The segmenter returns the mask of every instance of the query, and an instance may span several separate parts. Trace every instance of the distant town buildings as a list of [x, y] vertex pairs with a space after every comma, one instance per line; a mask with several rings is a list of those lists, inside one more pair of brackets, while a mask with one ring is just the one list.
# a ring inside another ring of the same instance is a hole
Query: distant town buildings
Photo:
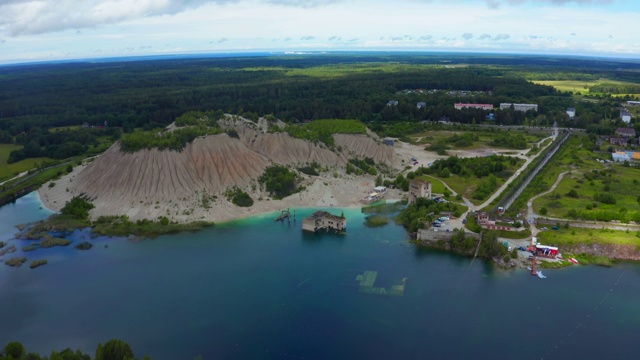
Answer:
[[464, 108], [469, 108], [485, 110], [493, 110], [493, 105], [491, 104], [486, 104], [466, 103], [455, 103], [454, 105], [455, 109], [460, 110]]
[[567, 108], [566, 112], [570, 119], [573, 119], [575, 117], [576, 113], [576, 109], [574, 108]]
[[396, 106], [398, 105], [398, 101], [394, 100], [390, 100], [387, 104], [387, 106], [393, 107], [391, 106]]
[[431, 198], [432, 189], [432, 185], [429, 181], [422, 179], [412, 179], [409, 186], [408, 204], [414, 203], [418, 197]]
[[538, 110], [538, 105], [536, 104], [528, 104], [508, 103], [501, 103], [500, 105], [500, 109], [503, 110], [510, 109], [512, 105], [515, 111], [520, 111], [524, 112], [532, 110], [537, 112]]
[[620, 112], [620, 117], [624, 123], [630, 123], [631, 119], [631, 113], [624, 109], [621, 109]]

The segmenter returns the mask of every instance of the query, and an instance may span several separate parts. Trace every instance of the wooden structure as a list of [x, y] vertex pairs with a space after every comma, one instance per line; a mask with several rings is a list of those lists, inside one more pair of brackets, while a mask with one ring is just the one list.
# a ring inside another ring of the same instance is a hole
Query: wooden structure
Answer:
[[280, 221], [284, 221], [285, 219], [289, 221], [290, 221], [291, 214], [289, 210], [282, 210], [280, 215], [275, 218], [275, 222]]
[[306, 231], [316, 232], [323, 229], [327, 231], [332, 230], [336, 232], [346, 231], [346, 218], [339, 216], [337, 216], [325, 211], [315, 211], [312, 215], [308, 217], [303, 219], [302, 224], [302, 229]]

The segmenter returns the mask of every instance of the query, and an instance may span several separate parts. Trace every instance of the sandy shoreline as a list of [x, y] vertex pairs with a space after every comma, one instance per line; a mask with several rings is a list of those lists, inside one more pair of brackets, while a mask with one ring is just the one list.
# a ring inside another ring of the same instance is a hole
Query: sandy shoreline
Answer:
[[[94, 199], [93, 203], [97, 207], [91, 211], [91, 217], [95, 219], [104, 215], [127, 215], [131, 220], [156, 219], [161, 216], [166, 216], [172, 221], [183, 223], [198, 221], [225, 222], [240, 219], [259, 214], [273, 212], [291, 208], [359, 208], [364, 205], [359, 201], [367, 194], [373, 191], [375, 184], [375, 177], [366, 175], [358, 177], [341, 174], [337, 178], [313, 177], [305, 179], [304, 183], [306, 189], [281, 200], [269, 199], [267, 194], [259, 192], [249, 193], [254, 200], [254, 205], [246, 208], [236, 206], [225, 199], [222, 194], [216, 194], [217, 199], [211, 201], [210, 208], [203, 207], [201, 200], [197, 194], [185, 199], [179, 199], [168, 203], [154, 198], [150, 199], [146, 202], [135, 204], [130, 203], [120, 204], [104, 199]], [[77, 195], [74, 191], [73, 182], [79, 172], [83, 170], [84, 166], [78, 166], [72, 172], [53, 182], [54, 186], [46, 184], [38, 190], [40, 199], [43, 205], [52, 211], [59, 212], [68, 200]], [[404, 194], [398, 190], [389, 189], [385, 198], [391, 200], [401, 200]]]
[[[333, 207], [350, 208], [363, 206], [360, 200], [372, 192], [375, 186], [375, 176], [346, 174], [345, 168], [339, 164], [325, 164], [327, 169], [319, 176], [303, 176], [301, 184], [306, 189], [281, 200], [272, 199], [257, 182], [255, 178], [250, 180], [243, 179], [237, 184], [253, 198], [254, 204], [247, 208], [235, 206], [223, 196], [228, 187], [209, 178], [207, 171], [191, 173], [196, 179], [186, 191], [177, 183], [173, 185], [181, 189], [182, 193], [166, 193], [166, 187], [161, 192], [158, 184], [170, 179], [180, 182], [181, 170], [174, 167], [157, 167], [152, 181], [148, 181], [150, 175], [143, 173], [148, 179], [130, 178], [129, 173], [117, 174], [113, 171], [125, 171], [132, 172], [137, 169], [118, 167], [127, 165], [118, 162], [120, 154], [106, 153], [100, 156], [111, 156], [115, 162], [101, 174], [111, 179], [104, 185], [112, 187], [107, 192], [102, 188], [103, 184], [87, 183], [87, 181], [101, 181], [101, 178], [90, 180], [85, 176], [93, 164], [89, 162], [75, 167], [72, 172], [54, 181], [45, 184], [38, 190], [43, 205], [53, 211], [59, 212], [72, 197], [85, 195], [80, 189], [91, 189], [89, 196], [95, 207], [90, 213], [93, 219], [106, 215], [127, 215], [132, 221], [144, 219], [156, 220], [163, 215], [175, 222], [186, 223], [198, 221], [223, 222], [274, 211], [290, 208], [309, 207], [329, 208]], [[425, 166], [429, 163], [444, 157], [425, 150], [420, 146], [397, 142], [392, 151], [396, 154], [396, 166], [403, 167], [408, 165], [413, 157], [417, 158], [420, 164]], [[406, 193], [390, 188], [385, 198], [398, 200], [406, 197]], [[159, 161], [172, 162], [157, 154], [150, 157], [137, 159], [141, 161]], [[237, 166], [233, 163], [211, 163], [207, 166]], [[240, 174], [239, 169], [234, 167], [227, 169], [219, 170]], [[145, 191], [131, 193], [137, 186], [146, 186]], [[140, 162], [129, 162], [127, 166], [142, 166]], [[119, 189], [127, 189], [130, 193], [118, 193]], [[242, 164], [251, 163], [248, 157]], [[206, 165], [198, 163], [200, 167], [206, 169]], [[136, 184], [126, 182], [135, 180]], [[141, 183], [144, 179], [148, 183]], [[386, 145], [380, 145], [387, 149]], [[149, 191], [152, 187], [155, 191]]]

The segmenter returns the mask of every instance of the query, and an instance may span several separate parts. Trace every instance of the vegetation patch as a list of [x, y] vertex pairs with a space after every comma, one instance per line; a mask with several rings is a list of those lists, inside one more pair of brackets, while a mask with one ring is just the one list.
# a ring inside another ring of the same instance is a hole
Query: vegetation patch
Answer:
[[346, 173], [349, 174], [361, 175], [365, 174], [374, 175], [374, 176], [378, 174], [375, 166], [375, 162], [371, 157], [366, 157], [363, 159], [349, 159], [349, 160], [346, 166]]
[[40, 246], [39, 247], [39, 243], [33, 243], [31, 244], [26, 246], [22, 248], [23, 253], [24, 252], [28, 252], [37, 250]]
[[431, 167], [424, 167], [417, 170], [411, 176], [417, 177], [426, 174], [442, 179], [456, 192], [472, 199], [473, 203], [479, 203], [490, 196], [499, 186], [505, 182], [522, 162], [522, 160], [514, 157], [492, 155], [487, 157], [473, 158], [464, 158], [452, 157], [435, 161]]
[[[534, 203], [534, 211], [543, 214], [542, 208], [546, 208], [546, 216], [558, 218], [569, 218], [596, 221], [609, 221], [616, 220], [627, 223], [631, 221], [640, 222], [640, 169], [613, 164], [604, 165], [595, 160], [604, 158], [609, 154], [601, 154], [591, 151], [596, 146], [589, 137], [583, 136], [569, 139], [557, 155], [534, 180], [530, 186], [531, 190], [525, 189], [527, 195], [543, 192], [551, 186], [561, 171], [568, 171], [554, 191], [537, 199]], [[524, 207], [525, 200], [518, 200], [518, 205]]]
[[72, 241], [60, 238], [56, 238], [51, 236], [47, 234], [48, 235], [44, 235], [43, 240], [41, 241], [39, 246], [43, 248], [49, 248], [57, 246], [68, 246], [71, 242]]
[[93, 244], [89, 242], [84, 241], [75, 245], [74, 248], [78, 250], [88, 250], [92, 248], [93, 246]]
[[189, 143], [201, 136], [220, 134], [223, 130], [203, 125], [198, 125], [178, 129], [171, 131], [164, 130], [140, 131], [124, 135], [120, 141], [120, 148], [122, 152], [132, 153], [144, 149], [149, 149], [156, 148], [160, 150], [166, 150], [181, 151]]
[[608, 257], [604, 256], [589, 254], [585, 253], [575, 254], [568, 253], [565, 257], [572, 257], [578, 260], [579, 264], [584, 265], [591, 265], [589, 264], [600, 266], [608, 267], [612, 267], [616, 262], [615, 260]]
[[496, 230], [497, 235], [502, 238], [513, 239], [523, 239], [528, 237], [532, 235], [531, 231], [530, 229], [526, 229], [524, 230], [518, 231]]
[[388, 217], [383, 215], [374, 214], [366, 217], [365, 218], [365, 226], [370, 227], [382, 227], [388, 224], [390, 222], [389, 221]]
[[292, 137], [308, 140], [314, 142], [320, 142], [332, 147], [335, 145], [332, 135], [337, 133], [346, 134], [366, 134], [366, 126], [361, 122], [357, 120], [316, 120], [309, 123], [300, 125], [290, 125], [286, 127], [285, 131], [289, 133]]
[[298, 167], [297, 170], [307, 175], [314, 176], [319, 176], [322, 169], [322, 167], [315, 161], [313, 161], [313, 162], [304, 166]]
[[588, 245], [595, 244], [630, 245], [640, 247], [640, 232], [630, 232], [606, 229], [572, 228], [566, 228], [561, 226], [558, 230], [549, 230], [540, 232], [537, 236], [540, 242], [549, 245], [573, 245], [584, 244]]
[[397, 202], [376, 204], [367, 206], [363, 206], [361, 209], [362, 213], [366, 214], [389, 215], [397, 213], [402, 210], [406, 205], [406, 201], [405, 203], [397, 201]]
[[119, 216], [102, 216], [93, 222], [89, 221], [87, 209], [94, 207], [88, 200], [77, 197], [66, 203], [60, 214], [51, 215], [48, 219], [34, 223], [15, 237], [25, 239], [43, 239], [40, 244], [41, 247], [60, 246], [67, 246], [71, 241], [64, 239], [55, 238], [50, 234], [66, 234], [82, 228], [92, 228], [92, 232], [97, 235], [126, 237], [131, 235], [143, 238], [153, 238], [161, 235], [177, 233], [185, 231], [197, 231], [215, 225], [211, 222], [199, 221], [183, 224], [169, 221], [167, 217], [161, 216], [156, 221], [147, 219], [132, 221], [125, 215]]
[[[0, 359], [5, 360], [71, 360], [89, 360], [93, 359], [100, 360], [112, 360], [135, 359], [132, 349], [126, 342], [120, 340], [114, 339], [107, 342], [103, 345], [99, 343], [95, 351], [95, 358], [90, 354], [86, 354], [79, 350], [74, 351], [69, 347], [60, 351], [51, 351], [49, 356], [43, 356], [34, 352], [27, 352], [26, 347], [19, 342], [15, 341], [9, 342], [0, 353]], [[145, 356], [142, 360], [149, 360], [149, 356]]]
[[157, 221], [145, 219], [134, 221], [130, 221], [126, 215], [120, 216], [101, 216], [93, 223], [92, 232], [98, 235], [111, 236], [118, 236], [125, 237], [130, 235], [142, 238], [153, 238], [167, 234], [173, 234], [181, 232], [195, 232], [214, 225], [212, 222], [198, 221], [185, 224], [171, 222], [165, 217], [160, 217]]
[[237, 187], [235, 187], [226, 192], [225, 195], [227, 199], [237, 206], [244, 207], [248, 207], [253, 206], [254, 202], [250, 195]]
[[175, 125], [179, 127], [192, 126], [199, 126], [204, 125], [208, 127], [218, 127], [217, 121], [221, 119], [226, 115], [220, 110], [215, 111], [209, 111], [205, 112], [195, 111], [191, 111], [187, 112], [180, 116], [175, 119]]
[[47, 264], [49, 262], [45, 259], [40, 259], [38, 260], [33, 260], [29, 265], [31, 269], [35, 269], [36, 268]]
[[273, 165], [265, 169], [265, 172], [258, 178], [258, 182], [265, 187], [265, 190], [276, 199], [282, 199], [298, 191], [297, 183], [299, 178], [296, 172], [292, 171], [287, 167], [282, 165]]
[[10, 259], [5, 261], [5, 264], [12, 267], [19, 267], [27, 261], [26, 257], [14, 257]]
[[411, 232], [416, 232], [417, 230], [426, 228], [426, 223], [430, 223], [439, 217], [440, 212], [450, 212], [457, 217], [468, 209], [464, 206], [449, 202], [438, 203], [433, 200], [424, 198], [417, 198], [413, 204], [409, 205], [396, 217], [396, 221], [401, 224]]

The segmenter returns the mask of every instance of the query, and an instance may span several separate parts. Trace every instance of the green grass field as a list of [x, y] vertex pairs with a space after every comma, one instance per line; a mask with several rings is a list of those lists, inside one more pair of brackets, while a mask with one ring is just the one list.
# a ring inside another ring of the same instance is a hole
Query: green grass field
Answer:
[[[456, 135], [460, 136], [466, 133], [474, 134], [478, 136], [478, 140], [473, 141], [472, 145], [463, 147], [454, 145], [456, 143], [446, 143], [450, 148], [454, 150], [460, 149], [471, 150], [478, 148], [482, 148], [493, 147], [490, 145], [496, 135], [502, 132], [470, 131], [458, 131], [430, 130], [410, 135], [409, 138], [412, 144], [417, 145], [436, 144], [441, 141], [446, 141], [453, 136]], [[532, 145], [542, 139], [547, 135], [535, 133], [524, 133], [527, 143]], [[513, 133], [523, 133], [518, 131], [513, 131]]]
[[540, 232], [537, 236], [539, 242], [548, 245], [558, 246], [567, 245], [590, 244], [605, 244], [632, 245], [640, 247], [640, 234], [634, 232], [620, 231], [604, 229], [571, 228], [567, 229], [561, 227], [561, 230], [549, 230]]
[[[543, 206], [548, 210], [547, 217], [565, 218], [569, 210], [573, 209], [581, 211], [606, 211], [613, 215], [616, 219], [623, 220], [625, 213], [640, 212], [640, 168], [625, 167], [619, 164], [602, 164], [595, 160], [607, 158], [608, 153], [596, 153], [580, 147], [581, 139], [574, 137], [567, 143], [566, 147], [550, 165], [546, 167], [543, 176], [549, 187], [555, 182], [561, 172], [569, 171], [553, 192], [534, 200], [534, 211], [538, 213]], [[616, 200], [616, 204], [607, 204], [599, 202], [594, 199], [595, 194], [611, 194]], [[577, 193], [577, 198], [566, 195], [573, 190]], [[593, 209], [587, 210], [588, 205]]]
[[[556, 90], [575, 93], [582, 95], [595, 95], [589, 92], [589, 87], [605, 83], [621, 85], [638, 85], [634, 83], [607, 79], [602, 79], [589, 81], [579, 80], [550, 80], [544, 81], [534, 80], [533, 82], [537, 84], [545, 85], [554, 87]], [[612, 96], [621, 97], [627, 95], [634, 96], [638, 96], [638, 94], [616, 94]]]
[[83, 127], [79, 126], [81, 125], [73, 125], [75, 126], [70, 126], [54, 127], [50, 128], [51, 133], [52, 132], [56, 132], [70, 130], [77, 130]]
[[445, 187], [441, 180], [438, 179], [434, 177], [427, 175], [423, 175], [418, 178], [422, 178], [432, 183], [432, 193], [437, 194], [443, 194]]
[[[486, 180], [486, 178], [477, 178], [476, 176], [464, 177], [452, 174], [449, 178], [445, 179], [437, 178], [438, 180], [443, 181], [452, 189], [457, 193], [460, 194], [466, 198], [472, 203], [476, 205], [482, 204], [486, 199], [479, 200], [473, 198], [473, 194], [479, 183]], [[523, 160], [519, 159], [515, 166], [510, 166], [500, 174], [496, 174], [498, 182], [498, 186], [502, 186], [511, 175], [523, 164]], [[434, 194], [438, 192], [433, 189]]]
[[[278, 71], [287, 76], [302, 76], [326, 78], [332, 78], [361, 73], [391, 73], [412, 70], [422, 70], [443, 66], [439, 65], [421, 64], [420, 65], [382, 62], [378, 63], [372, 62], [370, 63], [342, 64], [324, 65], [305, 68], [271, 67], [250, 67], [242, 68], [243, 71]], [[220, 71], [218, 68], [211, 71]]]
[[11, 151], [21, 149], [23, 146], [8, 144], [0, 144], [0, 182], [4, 181], [11, 178], [20, 173], [35, 168], [37, 163], [44, 161], [49, 161], [52, 159], [46, 158], [31, 158], [27, 159], [11, 164], [7, 164], [7, 160]]

